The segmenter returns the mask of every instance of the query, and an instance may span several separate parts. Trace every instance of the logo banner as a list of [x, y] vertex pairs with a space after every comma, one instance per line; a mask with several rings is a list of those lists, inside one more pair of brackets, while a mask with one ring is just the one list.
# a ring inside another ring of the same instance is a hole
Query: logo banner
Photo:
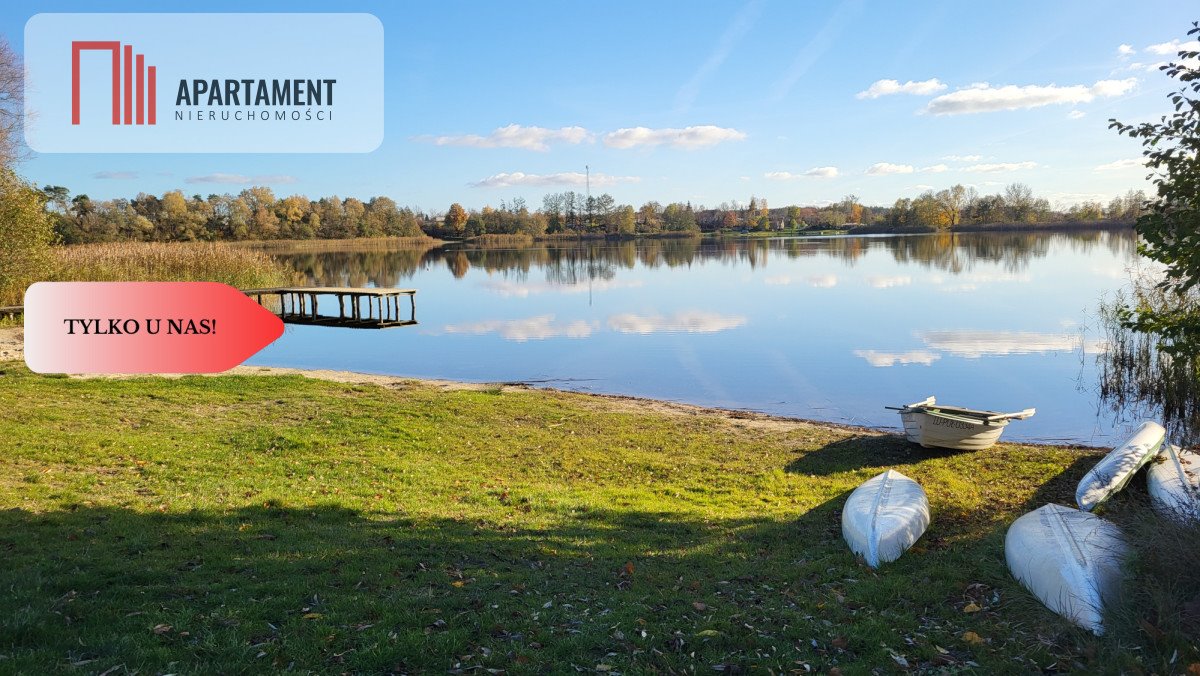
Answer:
[[25, 25], [26, 90], [24, 124], [27, 145], [39, 153], [268, 153], [371, 152], [383, 139], [383, 26], [371, 14], [49, 14], [34, 15]]

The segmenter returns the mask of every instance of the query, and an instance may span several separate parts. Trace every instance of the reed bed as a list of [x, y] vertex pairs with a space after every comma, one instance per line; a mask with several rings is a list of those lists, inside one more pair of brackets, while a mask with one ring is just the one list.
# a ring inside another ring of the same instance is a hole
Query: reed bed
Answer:
[[218, 243], [136, 243], [124, 242], [60, 247], [54, 249], [53, 281], [208, 281], [224, 283], [239, 288], [250, 288], [283, 285], [293, 282], [294, 274], [266, 252]]

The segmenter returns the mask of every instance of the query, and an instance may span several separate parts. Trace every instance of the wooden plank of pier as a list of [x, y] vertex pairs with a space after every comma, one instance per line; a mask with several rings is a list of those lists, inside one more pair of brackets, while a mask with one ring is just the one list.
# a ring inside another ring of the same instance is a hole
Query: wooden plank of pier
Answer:
[[[311, 325], [340, 326], [351, 328], [384, 328], [416, 324], [415, 311], [415, 299], [416, 289], [402, 289], [369, 287], [271, 287], [255, 289], [244, 289], [243, 293], [256, 299], [261, 306], [263, 296], [278, 296], [280, 305], [278, 314], [286, 323]], [[318, 314], [318, 297], [322, 295], [332, 295], [338, 297], [338, 317]], [[409, 319], [401, 320], [399, 298], [405, 295], [409, 297], [411, 314]], [[362, 308], [362, 300], [367, 302], [365, 317]], [[346, 299], [350, 300], [349, 314], [346, 305]], [[373, 306], [379, 308], [377, 313], [373, 311]]]

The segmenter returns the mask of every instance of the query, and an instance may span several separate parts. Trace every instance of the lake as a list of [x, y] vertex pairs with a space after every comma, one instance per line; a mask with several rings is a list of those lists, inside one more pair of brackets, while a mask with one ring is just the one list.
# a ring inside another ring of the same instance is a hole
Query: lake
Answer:
[[516, 381], [588, 392], [624, 394], [874, 427], [899, 428], [898, 415], [883, 408], [937, 396], [942, 403], [1009, 411], [1037, 407], [1036, 417], [1010, 425], [1004, 439], [1109, 445], [1135, 421], [1116, 420], [1099, 405], [1095, 357], [1103, 347], [1094, 315], [1098, 302], [1128, 282], [1127, 271], [1138, 259], [1132, 231], [1075, 232], [700, 240], [684, 239], [541, 244], [524, 248], [469, 248], [455, 245], [425, 250], [346, 250], [278, 254], [313, 284], [417, 288], [416, 325], [380, 331], [289, 325], [283, 337], [251, 359], [251, 364], [328, 369], [470, 381]]

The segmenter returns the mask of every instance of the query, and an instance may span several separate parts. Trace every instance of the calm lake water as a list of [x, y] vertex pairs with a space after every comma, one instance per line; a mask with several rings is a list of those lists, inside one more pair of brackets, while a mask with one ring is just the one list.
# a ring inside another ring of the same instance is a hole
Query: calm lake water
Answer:
[[1102, 348], [1094, 314], [1099, 301], [1125, 284], [1137, 254], [1131, 231], [1061, 234], [1031, 233], [705, 240], [692, 239], [555, 245], [515, 249], [442, 249], [281, 254], [281, 258], [316, 284], [415, 288], [418, 325], [378, 331], [289, 325], [284, 336], [251, 360], [252, 364], [331, 369], [472, 381], [521, 381], [583, 391], [627, 394], [852, 424], [899, 428], [898, 415], [882, 407], [918, 401], [933, 393], [943, 403], [1008, 411], [1037, 407], [1036, 417], [1010, 425], [1004, 438], [1108, 445], [1131, 426], [1099, 408], [1094, 354]]

